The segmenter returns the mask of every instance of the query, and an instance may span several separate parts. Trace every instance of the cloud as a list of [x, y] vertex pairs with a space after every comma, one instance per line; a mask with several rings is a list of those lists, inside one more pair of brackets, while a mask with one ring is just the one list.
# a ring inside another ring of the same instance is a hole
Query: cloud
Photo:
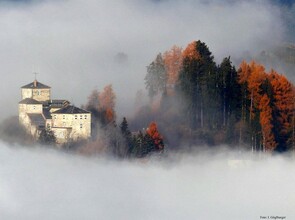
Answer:
[[[77, 105], [83, 104], [91, 90], [95, 88], [102, 89], [104, 85], [112, 83], [118, 97], [118, 111], [123, 115], [130, 115], [136, 91], [144, 87], [144, 77], [146, 73], [146, 66], [153, 60], [157, 53], [165, 51], [175, 44], [184, 47], [191, 41], [200, 39], [207, 43], [219, 63], [223, 56], [242, 56], [245, 52], [254, 53], [280, 42], [284, 36], [284, 25], [280, 17], [280, 9], [267, 1], [180, 1], [174, 0], [160, 1], [137, 0], [126, 1], [122, 0], [102, 1], [89, 0], [81, 2], [77, 0], [65, 1], [46, 0], [20, 4], [0, 4], [0, 52], [2, 85], [0, 90], [1, 94], [0, 102], [3, 107], [2, 117], [12, 113], [17, 114], [17, 102], [20, 98], [20, 87], [33, 80], [32, 71], [39, 71], [38, 79], [42, 82], [51, 86], [53, 91], [53, 98], [65, 98]], [[128, 62], [120, 63], [114, 62], [117, 53], [125, 53], [128, 57]]]
[[245, 154], [216, 153], [213, 157], [212, 153], [182, 154], [173, 155], [165, 159], [146, 162], [120, 162], [105, 158], [85, 158], [45, 149], [30, 149], [21, 147], [9, 148], [1, 142], [0, 155], [1, 162], [0, 171], [0, 207], [1, 219], [135, 219], [225, 219], [260, 219], [260, 216], [286, 216], [286, 219], [293, 219], [295, 215], [293, 206], [295, 199], [293, 185], [295, 178], [295, 164], [290, 158], [276, 157], [257, 159]]

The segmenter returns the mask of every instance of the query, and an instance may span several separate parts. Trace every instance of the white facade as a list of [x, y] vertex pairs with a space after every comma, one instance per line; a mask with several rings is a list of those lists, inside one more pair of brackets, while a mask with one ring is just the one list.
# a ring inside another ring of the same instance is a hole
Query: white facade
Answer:
[[88, 139], [91, 135], [91, 113], [85, 110], [72, 106], [67, 100], [51, 100], [51, 95], [50, 87], [36, 81], [22, 87], [22, 99], [19, 103], [19, 123], [24, 126], [28, 133], [32, 135], [37, 140], [39, 132], [43, 129], [49, 129], [53, 131], [59, 144], [71, 141], [75, 141], [79, 139]]

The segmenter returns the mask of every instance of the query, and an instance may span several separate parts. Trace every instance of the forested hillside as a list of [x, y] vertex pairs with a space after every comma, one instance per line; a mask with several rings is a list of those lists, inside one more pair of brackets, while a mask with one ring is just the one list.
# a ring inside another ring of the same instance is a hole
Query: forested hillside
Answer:
[[[215, 62], [214, 57], [205, 43], [199, 40], [191, 42], [184, 49], [175, 45], [169, 50], [155, 56], [154, 60], [147, 66], [147, 71], [144, 79], [148, 98], [147, 104], [142, 104], [145, 96], [143, 91], [137, 93], [134, 116], [129, 118], [118, 118], [115, 110], [116, 95], [111, 84], [106, 86], [102, 91], [95, 90], [91, 92], [86, 103], [83, 107], [92, 113], [92, 138], [86, 141], [66, 143], [62, 149], [71, 149], [83, 154], [91, 155], [105, 153], [121, 158], [141, 158], [153, 153], [160, 154], [167, 150], [184, 150], [191, 148], [229, 146], [236, 149], [244, 149], [256, 152], [283, 152], [294, 150], [295, 138], [295, 87], [285, 76], [272, 69], [268, 70], [261, 64], [255, 61], [248, 62], [244, 61], [237, 67], [232, 64], [231, 57], [225, 57], [219, 65]], [[27, 142], [31, 141], [17, 125], [13, 126], [22, 132], [15, 134], [8, 129], [14, 121], [7, 120], [0, 128], [2, 138], [11, 142], [17, 142], [20, 136]], [[53, 145], [55, 138], [44, 133], [39, 140], [39, 144]]]
[[294, 85], [283, 75], [278, 73], [274, 70], [266, 71], [264, 66], [254, 61], [248, 63], [244, 61], [237, 68], [232, 65], [230, 57], [225, 57], [220, 65], [215, 63], [214, 58], [206, 44], [200, 41], [194, 41], [184, 49], [175, 46], [169, 51], [157, 55], [155, 59], [147, 68], [147, 74], [145, 78], [146, 85], [150, 98], [150, 104], [141, 108], [133, 122], [138, 124], [137, 129], [149, 120], [156, 120], [169, 146], [176, 149], [182, 146], [215, 145], [226, 144], [236, 147], [244, 147], [256, 151], [285, 151], [294, 147]]

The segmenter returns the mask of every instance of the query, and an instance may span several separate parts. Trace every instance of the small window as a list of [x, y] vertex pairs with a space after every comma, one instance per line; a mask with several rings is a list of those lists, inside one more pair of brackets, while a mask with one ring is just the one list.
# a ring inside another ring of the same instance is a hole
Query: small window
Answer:
[[75, 115], [75, 119], [79, 118], [77, 117], [79, 116]]
[[36, 108], [35, 104], [33, 107], [34, 111]]
[[85, 115], [84, 118], [87, 119], [87, 115]]
[[65, 119], [65, 115], [63, 115], [63, 119]]
[[57, 115], [54, 115], [54, 119], [57, 119]]
[[83, 115], [80, 115], [80, 119], [83, 119]]
[[83, 125], [84, 124], [80, 124], [80, 129], [82, 129]]

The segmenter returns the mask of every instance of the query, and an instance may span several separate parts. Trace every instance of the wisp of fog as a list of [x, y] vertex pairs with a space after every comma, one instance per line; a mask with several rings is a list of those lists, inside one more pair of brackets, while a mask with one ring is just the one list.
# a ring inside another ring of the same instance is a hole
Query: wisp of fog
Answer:
[[295, 197], [293, 184], [295, 180], [295, 161], [279, 156], [266, 157], [262, 159], [250, 157], [248, 153], [228, 154], [225, 150], [214, 154], [208, 153], [176, 154], [160, 160], [130, 161], [118, 161], [109, 158], [95, 157], [89, 158], [62, 153], [58, 151], [39, 148], [7, 147], [5, 143], [1, 143], [0, 152], [0, 213], [1, 219], [144, 219], [201, 219], [205, 220], [216, 219], [260, 219], [260, 216], [282, 216], [292, 220], [295, 216], [294, 205]]

